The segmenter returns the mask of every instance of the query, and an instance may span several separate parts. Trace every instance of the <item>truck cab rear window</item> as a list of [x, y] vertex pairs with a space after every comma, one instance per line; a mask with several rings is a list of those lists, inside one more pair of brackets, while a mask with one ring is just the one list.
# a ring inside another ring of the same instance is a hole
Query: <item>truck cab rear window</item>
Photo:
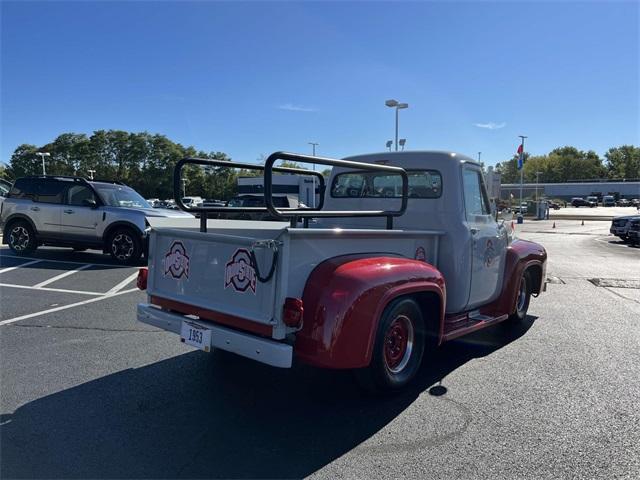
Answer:
[[[331, 196], [335, 198], [400, 198], [402, 194], [402, 180], [400, 175], [392, 175], [376, 172], [349, 172], [336, 175], [333, 181], [331, 189]], [[432, 170], [408, 170], [409, 198], [439, 198], [442, 191], [442, 179], [439, 172]]]

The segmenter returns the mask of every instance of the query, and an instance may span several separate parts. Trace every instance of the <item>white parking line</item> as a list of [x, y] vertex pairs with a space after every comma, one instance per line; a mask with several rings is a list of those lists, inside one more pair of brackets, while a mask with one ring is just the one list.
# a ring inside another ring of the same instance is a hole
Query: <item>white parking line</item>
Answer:
[[[42, 262], [61, 263], [68, 264], [86, 265], [88, 262], [71, 261], [63, 260], [56, 260], [44, 258], [26, 257], [22, 256], [10, 255], [4, 255], [0, 254], [0, 258], [10, 258], [30, 260], [34, 260]], [[95, 263], [94, 261], [93, 265], [100, 266], [112, 267], [117, 268], [131, 268], [131, 266], [125, 265], [111, 264]], [[2, 250], [0, 247], [0, 251]]]
[[138, 272], [135, 272], [121, 282], [116, 285], [107, 292], [106, 291], [106, 295], [110, 295], [114, 294], [118, 292], [123, 288], [130, 283], [138, 276]]
[[37, 287], [21, 285], [12, 284], [0, 283], [0, 287], [3, 287], [21, 289], [36, 290], [47, 291], [65, 293], [79, 294], [97, 296], [103, 296], [107, 294], [103, 292], [80, 291], [76, 290], [63, 289], [43, 287]]
[[[0, 270], [0, 274], [4, 273], [26, 266], [38, 263], [42, 261], [43, 260], [32, 260], [34, 261], [27, 262], [16, 266], [4, 268], [5, 269]], [[13, 257], [4, 257], [7, 258], [14, 258], [21, 259], [25, 257], [15, 257], [11, 256]]]
[[11, 324], [23, 320], [50, 313], [52, 313], [71, 308], [88, 304], [132, 292], [138, 290], [136, 287], [131, 289], [125, 290], [109, 295], [104, 295], [75, 303], [53, 308], [42, 311], [16, 317], [2, 321], [0, 321], [0, 326]]
[[38, 284], [34, 285], [34, 288], [40, 288], [50, 284], [56, 281], [93, 266], [93, 264], [88, 264], [80, 267], [76, 269], [65, 272], [59, 275], [53, 277]]

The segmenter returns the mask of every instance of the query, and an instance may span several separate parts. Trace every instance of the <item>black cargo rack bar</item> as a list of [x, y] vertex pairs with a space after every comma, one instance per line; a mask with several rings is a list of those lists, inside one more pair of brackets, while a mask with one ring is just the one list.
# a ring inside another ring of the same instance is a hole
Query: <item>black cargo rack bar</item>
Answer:
[[[269, 156], [265, 163], [264, 179], [265, 201], [266, 207], [272, 215], [278, 218], [290, 220], [291, 226], [295, 227], [299, 218], [304, 219], [304, 227], [308, 226], [308, 219], [313, 218], [367, 217], [387, 217], [386, 228], [393, 229], [393, 217], [404, 215], [408, 200], [408, 175], [403, 168], [385, 165], [365, 163], [283, 152], [275, 152]], [[402, 191], [401, 204], [399, 210], [341, 211], [322, 211], [308, 212], [297, 210], [288, 212], [283, 209], [277, 209], [273, 203], [272, 172], [278, 170], [272, 165], [279, 160], [285, 160], [340, 167], [346, 167], [360, 170], [379, 171], [400, 175], [402, 180]]]
[[[191, 164], [213, 167], [219, 167], [265, 171], [265, 166], [255, 164], [241, 163], [223, 160], [217, 160], [190, 157], [179, 160], [175, 167], [173, 176], [174, 198], [177, 206], [188, 213], [200, 213], [200, 232], [207, 232], [207, 212], [218, 213], [272, 213], [267, 207], [188, 207], [182, 202], [181, 187], [181, 172], [184, 165]], [[319, 204], [314, 208], [297, 209], [295, 208], [284, 208], [280, 211], [294, 211], [298, 212], [317, 211], [323, 207], [324, 201], [325, 180], [321, 173], [312, 170], [284, 167], [275, 167], [271, 166], [269, 170], [270, 178], [272, 171], [284, 173], [288, 173], [300, 175], [312, 175], [318, 178], [320, 199]], [[267, 203], [266, 196], [266, 184], [265, 187], [265, 203]], [[276, 218], [283, 218], [279, 213]], [[272, 203], [271, 194], [269, 198]]]

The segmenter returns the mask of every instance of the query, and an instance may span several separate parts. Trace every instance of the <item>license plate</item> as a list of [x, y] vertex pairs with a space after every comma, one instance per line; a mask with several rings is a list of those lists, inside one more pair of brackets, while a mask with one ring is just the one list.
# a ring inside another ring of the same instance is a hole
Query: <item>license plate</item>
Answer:
[[211, 344], [211, 330], [194, 322], [184, 320], [182, 323], [181, 330], [181, 341], [187, 344], [205, 351], [209, 353]]

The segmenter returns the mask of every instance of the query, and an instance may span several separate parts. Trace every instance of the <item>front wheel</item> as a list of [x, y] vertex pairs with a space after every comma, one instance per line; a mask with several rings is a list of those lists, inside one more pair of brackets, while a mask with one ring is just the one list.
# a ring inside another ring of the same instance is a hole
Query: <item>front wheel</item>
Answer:
[[369, 391], [374, 393], [396, 391], [406, 386], [413, 380], [421, 364], [425, 347], [425, 323], [419, 305], [412, 298], [403, 298], [392, 302], [385, 308], [378, 326], [371, 362], [368, 367], [354, 371], [359, 384]]
[[530, 302], [531, 294], [531, 289], [532, 283], [530, 273], [526, 270], [520, 278], [516, 300], [516, 305], [515, 310], [509, 317], [508, 321], [512, 323], [518, 323], [523, 321], [526, 317]]
[[138, 261], [142, 253], [142, 243], [139, 235], [137, 235], [131, 230], [127, 228], [118, 228], [110, 235], [107, 246], [108, 246], [108, 250], [114, 260], [123, 264], [132, 264]]
[[11, 224], [10, 228], [7, 229], [8, 236], [7, 241], [10, 249], [17, 255], [22, 256], [31, 254], [36, 250], [37, 246], [36, 234], [30, 224], [23, 220], [18, 220]]

